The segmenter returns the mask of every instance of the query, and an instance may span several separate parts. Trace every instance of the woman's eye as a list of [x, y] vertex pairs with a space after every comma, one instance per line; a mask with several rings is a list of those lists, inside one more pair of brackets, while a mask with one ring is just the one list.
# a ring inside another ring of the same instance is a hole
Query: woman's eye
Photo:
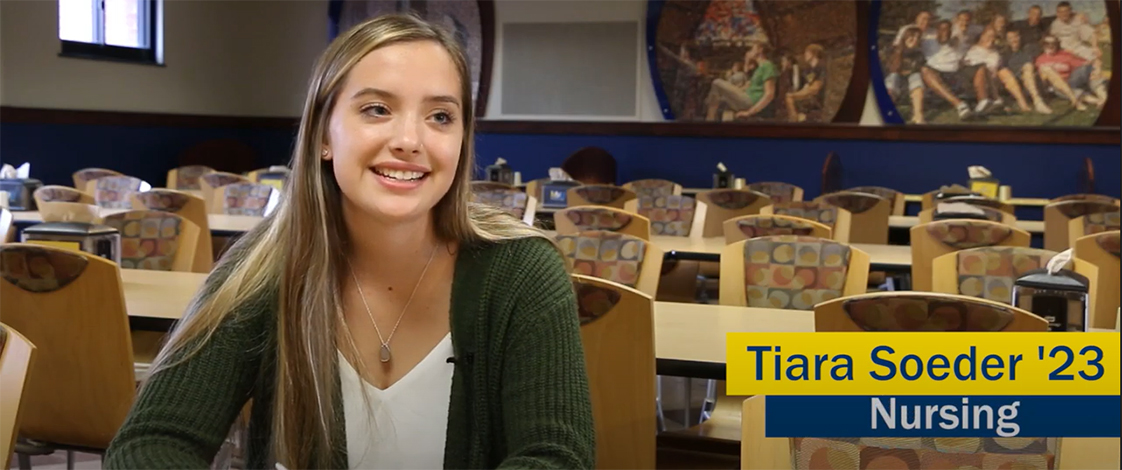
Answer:
[[376, 105], [369, 105], [362, 108], [362, 112], [367, 115], [374, 116], [383, 116], [389, 114], [388, 108], [383, 105]]
[[451, 124], [454, 120], [453, 116], [446, 112], [438, 112], [433, 115], [432, 119], [439, 124], [444, 125]]

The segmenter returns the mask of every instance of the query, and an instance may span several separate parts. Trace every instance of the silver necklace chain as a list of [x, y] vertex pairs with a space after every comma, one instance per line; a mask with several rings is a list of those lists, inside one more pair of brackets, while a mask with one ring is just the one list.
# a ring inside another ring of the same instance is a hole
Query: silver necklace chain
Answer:
[[380, 362], [387, 363], [392, 359], [392, 353], [389, 345], [412, 301], [426, 273], [434, 258], [439, 244], [433, 248], [429, 259], [424, 268], [407, 302], [388, 337], [384, 339], [374, 318], [358, 279], [352, 266], [348, 264], [350, 270], [361, 299], [367, 314], [378, 335], [381, 346], [379, 353]]

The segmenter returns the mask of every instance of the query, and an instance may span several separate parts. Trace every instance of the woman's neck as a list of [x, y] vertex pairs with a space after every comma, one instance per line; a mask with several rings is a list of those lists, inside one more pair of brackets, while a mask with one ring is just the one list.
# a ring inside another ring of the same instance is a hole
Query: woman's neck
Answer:
[[402, 277], [414, 274], [419, 263], [423, 265], [442, 244], [436, 235], [431, 215], [414, 221], [384, 223], [359, 214], [352, 213], [344, 217], [350, 243], [348, 258], [351, 266], [358, 274], [362, 278], [381, 283], [389, 283]]

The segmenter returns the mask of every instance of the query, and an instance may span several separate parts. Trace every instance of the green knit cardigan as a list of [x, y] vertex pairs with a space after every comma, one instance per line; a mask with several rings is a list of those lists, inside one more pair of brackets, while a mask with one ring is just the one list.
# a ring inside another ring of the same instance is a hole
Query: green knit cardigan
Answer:
[[[454, 346], [454, 367], [444, 458], [444, 468], [593, 468], [595, 460], [595, 434], [575, 296], [562, 258], [546, 240], [527, 238], [510, 241], [464, 245], [456, 260], [451, 303], [451, 330]], [[269, 452], [276, 353], [275, 333], [275, 294], [240, 311], [224, 322], [200, 352], [184, 363], [151, 377], [106, 453], [105, 468], [183, 469], [208, 467], [246, 401], [253, 398], [246, 463], [248, 468], [273, 468]], [[332, 468], [347, 468], [345, 428], [341, 406], [337, 406]], [[217, 269], [205, 288], [208, 293], [226, 277]]]

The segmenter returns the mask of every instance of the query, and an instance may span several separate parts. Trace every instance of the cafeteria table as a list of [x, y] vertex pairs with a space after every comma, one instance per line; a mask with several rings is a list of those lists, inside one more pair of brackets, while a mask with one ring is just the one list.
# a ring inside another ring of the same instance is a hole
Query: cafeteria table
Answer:
[[[264, 218], [263, 217], [239, 215], [215, 214], [208, 214], [208, 222], [212, 233], [223, 234], [243, 233], [251, 229]], [[18, 225], [30, 225], [43, 222], [41, 214], [36, 211], [18, 211], [13, 213], [13, 222]], [[102, 216], [126, 211], [129, 209], [107, 209], [102, 212]]]

